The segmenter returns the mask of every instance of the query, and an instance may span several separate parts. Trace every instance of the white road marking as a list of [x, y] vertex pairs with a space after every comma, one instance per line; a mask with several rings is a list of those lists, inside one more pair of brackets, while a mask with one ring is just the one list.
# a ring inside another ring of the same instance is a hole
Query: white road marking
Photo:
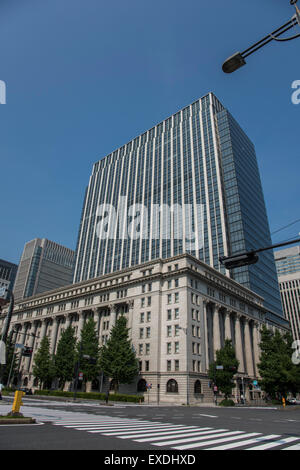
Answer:
[[179, 450], [191, 449], [192, 448], [208, 446], [224, 442], [239, 440], [243, 439], [247, 437], [251, 437], [262, 433], [249, 433], [245, 434], [244, 432], [239, 431], [231, 434], [235, 434], [239, 433], [240, 435], [233, 436], [227, 437], [221, 437], [221, 439], [215, 439], [208, 441], [200, 443], [201, 442], [197, 442], [193, 444], [190, 444], [182, 446], [178, 446], [174, 447], [174, 449]]
[[[212, 436], [206, 436], [198, 438], [194, 434], [190, 434], [191, 436], [190, 438], [186, 439], [175, 440], [171, 440], [165, 441], [154, 445], [161, 446], [166, 446], [164, 445], [170, 446], [175, 444], [179, 444], [187, 442], [200, 441], [204, 440]], [[212, 437], [214, 437], [231, 436], [244, 433], [244, 431], [232, 431], [226, 432], [228, 431], [224, 432], [221, 432]], [[182, 446], [188, 448], [190, 447], [188, 446]]]
[[300, 440], [300, 437], [290, 437], [282, 439], [281, 439], [278, 441], [266, 444], [260, 445], [262, 446], [257, 446], [247, 449], [248, 450], [263, 450], [275, 447], [288, 443], [293, 442], [297, 440]]

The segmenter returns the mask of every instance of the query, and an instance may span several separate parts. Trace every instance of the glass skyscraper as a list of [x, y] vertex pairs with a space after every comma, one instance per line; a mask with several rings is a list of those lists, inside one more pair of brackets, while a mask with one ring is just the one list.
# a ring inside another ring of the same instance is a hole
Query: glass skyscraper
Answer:
[[262, 296], [265, 300], [265, 305], [276, 320], [283, 316], [273, 253], [263, 251], [258, 264], [228, 271], [219, 263], [219, 257], [255, 248], [271, 245], [270, 232], [254, 146], [230, 114], [213, 94], [209, 93], [94, 164], [84, 201], [77, 244], [74, 282], [82, 281], [154, 259], [171, 257], [184, 252], [189, 253]]

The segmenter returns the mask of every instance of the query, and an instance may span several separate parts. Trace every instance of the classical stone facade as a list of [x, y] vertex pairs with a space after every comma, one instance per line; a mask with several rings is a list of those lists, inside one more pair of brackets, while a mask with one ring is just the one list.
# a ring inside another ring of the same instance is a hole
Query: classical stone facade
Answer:
[[[51, 352], [55, 353], [61, 333], [69, 325], [73, 325], [78, 339], [85, 321], [92, 315], [96, 323], [100, 346], [105, 344], [118, 316], [122, 314], [126, 316], [132, 343], [139, 361], [140, 372], [134, 383], [121, 386], [120, 392], [144, 394], [148, 403], [196, 403], [213, 401], [214, 397], [207, 373], [209, 365], [215, 358], [216, 351], [222, 347], [226, 338], [232, 339], [240, 365], [236, 378], [234, 396], [237, 400], [242, 392], [250, 399], [260, 395], [251, 392], [252, 382], [258, 378], [257, 363], [259, 359], [259, 334], [261, 326], [266, 322], [266, 311], [261, 297], [190, 255], [185, 254], [164, 260], [160, 259], [48, 292], [26, 299], [16, 304], [10, 328], [13, 332], [15, 342], [33, 347], [33, 356], [21, 358], [20, 368], [22, 385], [35, 388], [37, 384], [32, 374], [34, 356], [45, 334], [50, 338]], [[90, 389], [106, 391], [110, 380], [99, 373], [99, 382], [89, 385]], [[145, 383], [153, 385], [145, 392]], [[5, 311], [0, 324], [1, 329], [4, 319]], [[273, 328], [278, 326], [268, 325]]]

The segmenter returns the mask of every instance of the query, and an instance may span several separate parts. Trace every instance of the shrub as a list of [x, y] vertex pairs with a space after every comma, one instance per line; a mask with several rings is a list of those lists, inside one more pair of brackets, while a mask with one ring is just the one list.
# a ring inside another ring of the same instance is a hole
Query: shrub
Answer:
[[219, 406], [235, 406], [235, 404], [233, 400], [231, 399], [223, 399], [219, 404]]
[[[109, 401], [113, 401], [130, 402], [138, 403], [140, 400], [144, 402], [144, 397], [136, 395], [116, 394], [109, 394]], [[57, 390], [37, 390], [35, 395], [52, 396], [56, 396], [60, 397], [73, 398], [74, 392], [61, 391]], [[76, 394], [77, 398], [96, 400], [102, 400], [104, 401], [106, 397], [106, 393], [88, 392], [77, 392]]]

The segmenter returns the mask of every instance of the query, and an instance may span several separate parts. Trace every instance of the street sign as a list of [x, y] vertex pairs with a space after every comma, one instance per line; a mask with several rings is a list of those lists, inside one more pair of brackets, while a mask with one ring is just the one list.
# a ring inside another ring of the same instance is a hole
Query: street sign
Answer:
[[83, 372], [79, 372], [78, 377], [79, 380], [83, 380]]
[[224, 369], [223, 365], [217, 365], [216, 368], [216, 370], [223, 370]]
[[31, 347], [26, 346], [23, 348], [22, 355], [22, 356], [27, 357], [31, 357], [31, 356], [33, 352], [33, 348]]
[[218, 387], [216, 386], [215, 385], [213, 389], [215, 393], [216, 392], [218, 391]]
[[22, 344], [16, 343], [15, 346], [15, 348], [22, 348], [22, 350], [25, 346]]

